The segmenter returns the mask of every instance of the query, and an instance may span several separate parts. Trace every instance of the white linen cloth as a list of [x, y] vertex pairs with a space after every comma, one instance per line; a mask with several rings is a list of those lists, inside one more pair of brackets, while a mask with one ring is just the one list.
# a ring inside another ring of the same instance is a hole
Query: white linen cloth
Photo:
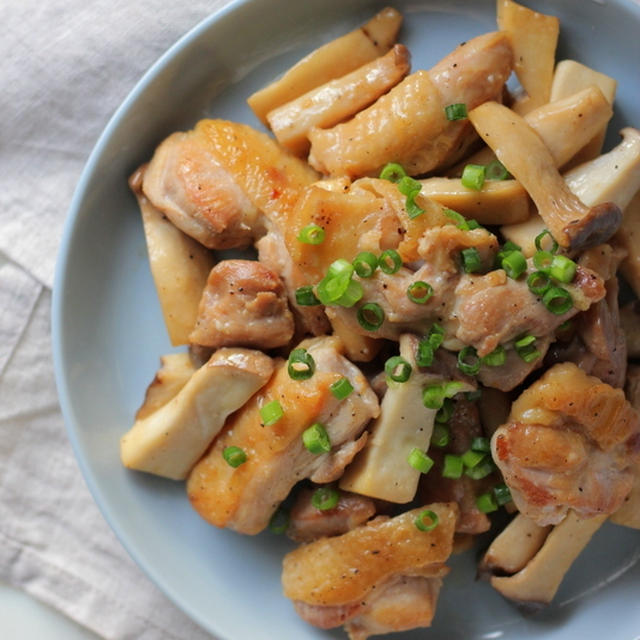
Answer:
[[0, 3], [0, 289], [0, 579], [22, 589], [53, 606], [106, 639], [199, 640], [212, 639], [169, 602], [130, 559], [101, 516], [84, 483], [67, 439], [57, 400], [50, 349], [50, 306], [54, 267], [62, 227], [75, 185], [92, 147], [108, 119], [145, 71], [171, 44], [203, 18], [227, 4], [228, 0], [196, 0], [174, 4], [159, 0], [51, 0], [5, 0]]

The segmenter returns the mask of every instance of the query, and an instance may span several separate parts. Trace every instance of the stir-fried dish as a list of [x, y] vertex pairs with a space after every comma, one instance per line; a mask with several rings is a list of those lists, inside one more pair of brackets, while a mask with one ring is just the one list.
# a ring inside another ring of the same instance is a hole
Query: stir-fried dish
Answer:
[[[477, 537], [506, 521], [481, 559], [478, 573], [507, 598], [532, 607], [551, 603], [565, 573], [605, 520], [640, 529], [640, 367], [627, 363], [640, 355], [640, 132], [627, 126], [618, 145], [602, 154], [606, 127], [613, 113], [616, 80], [572, 60], [555, 61], [560, 22], [509, 0], [497, 0], [497, 30], [466, 41], [430, 69], [412, 68], [410, 51], [397, 41], [403, 17], [392, 7], [382, 10], [363, 26], [315, 50], [248, 101], [262, 125], [208, 119], [167, 137], [129, 180], [141, 210], [151, 267], [171, 343], [189, 347], [182, 353], [166, 355], [129, 432], [120, 441], [124, 466], [185, 482], [190, 504], [208, 523], [251, 535], [270, 529], [300, 544], [283, 559], [283, 591], [303, 619], [324, 629], [343, 625], [352, 640], [431, 624], [450, 555], [469, 548]], [[252, 248], [245, 259], [223, 259], [219, 250]]]

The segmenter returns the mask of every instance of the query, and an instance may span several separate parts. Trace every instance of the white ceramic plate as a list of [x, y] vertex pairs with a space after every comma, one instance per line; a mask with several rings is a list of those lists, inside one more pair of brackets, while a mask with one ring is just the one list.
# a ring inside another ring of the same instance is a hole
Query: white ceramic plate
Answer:
[[[244, 102], [247, 96], [316, 46], [359, 25], [383, 5], [367, 0], [273, 0], [237, 2], [202, 23], [165, 54], [132, 92], [103, 133], [82, 176], [68, 218], [59, 260], [53, 304], [54, 355], [61, 403], [80, 466], [100, 508], [128, 551], [168, 596], [207, 630], [229, 640], [306, 639], [344, 636], [341, 631], [321, 632], [301, 622], [280, 590], [280, 562], [290, 543], [271, 534], [245, 537], [210, 527], [190, 509], [182, 484], [126, 471], [119, 463], [118, 444], [156, 370], [159, 356], [170, 350], [149, 270], [138, 210], [126, 182], [130, 173], [150, 156], [156, 144], [174, 130], [191, 127], [199, 118], [210, 115], [259, 125]], [[525, 618], [484, 583], [474, 583], [474, 553], [455, 558], [451, 575], [446, 579], [432, 630], [404, 634], [405, 638], [457, 639], [600, 638], [629, 640], [640, 637], [640, 534], [607, 524], [572, 568], [553, 605], [536, 617]], [[640, 48], [640, 5], [633, 0], [530, 0], [529, 6], [560, 16], [562, 28], [559, 58], [573, 57], [619, 79], [615, 121], [610, 128], [609, 146], [616, 141], [615, 131], [626, 124], [640, 126], [639, 74]], [[414, 68], [428, 68], [458, 43], [495, 28], [494, 0], [402, 0], [392, 3], [406, 15], [401, 40], [411, 48]]]

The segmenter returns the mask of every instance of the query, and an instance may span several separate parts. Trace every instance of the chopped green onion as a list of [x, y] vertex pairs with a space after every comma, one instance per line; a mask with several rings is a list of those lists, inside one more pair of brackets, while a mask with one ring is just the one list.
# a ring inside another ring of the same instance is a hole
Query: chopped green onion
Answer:
[[461, 250], [461, 257], [463, 269], [466, 273], [473, 273], [477, 272], [481, 269], [482, 265], [478, 250], [474, 247]]
[[480, 191], [485, 183], [485, 175], [486, 169], [484, 165], [468, 164], [464, 167], [461, 179], [462, 185], [469, 189]]
[[344, 399], [352, 393], [354, 389], [350, 381], [345, 377], [341, 377], [340, 379], [330, 385], [329, 389], [334, 396], [335, 397], [340, 400]]
[[496, 468], [495, 465], [489, 456], [485, 456], [485, 459], [476, 466], [465, 470], [465, 474], [472, 479], [477, 480], [482, 479], [494, 472]]
[[533, 255], [533, 260], [534, 266], [538, 269], [542, 271], [547, 272], [551, 265], [553, 261], [553, 254], [547, 251], [538, 251]]
[[445, 115], [448, 121], [452, 121], [467, 118], [467, 108], [465, 103], [455, 103], [445, 106]]
[[443, 385], [430, 385], [423, 390], [422, 400], [425, 407], [430, 409], [437, 410], [442, 408], [445, 397]]
[[[431, 510], [425, 509], [419, 514], [414, 521], [415, 526], [421, 531], [425, 532], [429, 532], [433, 530], [438, 526], [439, 520], [438, 515]], [[427, 524], [425, 521], [425, 519], [429, 521]]]
[[433, 287], [425, 281], [417, 281], [410, 285], [407, 290], [407, 297], [413, 302], [419, 304], [425, 304], [432, 296], [434, 292]]
[[498, 509], [498, 505], [492, 493], [484, 493], [476, 498], [476, 505], [479, 510], [483, 513], [487, 514], [495, 511]]
[[350, 262], [343, 258], [339, 258], [330, 265], [327, 273], [327, 277], [332, 278], [344, 275], [351, 277], [354, 271], [354, 267]]
[[415, 201], [415, 199], [420, 192], [422, 187], [420, 182], [408, 176], [404, 176], [398, 183], [398, 189], [402, 194], [406, 196], [405, 206], [408, 215], [410, 219], [413, 219], [425, 212]]
[[549, 275], [543, 271], [538, 270], [530, 274], [527, 279], [527, 284], [530, 291], [534, 294], [540, 296], [544, 294], [548, 290], [551, 285]]
[[434, 357], [434, 350], [428, 338], [420, 340], [418, 344], [417, 349], [415, 356], [416, 362], [419, 367], [428, 367], [432, 365]]
[[489, 366], [495, 367], [504, 365], [506, 361], [506, 352], [503, 346], [499, 345], [496, 349], [482, 358], [482, 364]]
[[415, 447], [414, 447], [409, 454], [407, 461], [411, 467], [419, 471], [424, 474], [428, 473], [435, 463], [426, 453]]
[[371, 303], [366, 303], [359, 308], [357, 314], [357, 318], [360, 325], [367, 331], [375, 331], [383, 324], [385, 316], [383, 309], [379, 304], [373, 302]]
[[279, 507], [273, 514], [270, 519], [268, 527], [271, 532], [277, 534], [283, 534], [287, 530], [290, 520], [289, 514], [286, 509]]
[[576, 263], [572, 260], [563, 255], [554, 255], [553, 260], [549, 269], [549, 275], [556, 280], [562, 283], [570, 283], [574, 278], [577, 268]]
[[329, 487], [321, 487], [316, 490], [312, 496], [311, 501], [312, 506], [317, 509], [323, 511], [329, 510], [335, 508], [339, 502], [340, 496], [338, 491]]
[[480, 452], [489, 453], [491, 448], [490, 446], [490, 442], [489, 438], [480, 436], [473, 438], [471, 445], [471, 450]]
[[284, 412], [280, 404], [276, 399], [262, 406], [259, 411], [262, 421], [265, 426], [270, 426], [276, 423], [284, 416]]
[[379, 178], [395, 183], [399, 182], [401, 178], [405, 177], [407, 174], [403, 167], [399, 163], [390, 162], [384, 166], [379, 175]]
[[471, 449], [464, 453], [461, 457], [465, 467], [468, 468], [475, 468], [480, 462], [484, 460], [486, 455], [484, 452], [479, 452]]
[[438, 324], [434, 323], [430, 330], [427, 338], [432, 347], [434, 352], [439, 348], [442, 343], [444, 339], [445, 332], [443, 328]]
[[445, 454], [442, 472], [442, 476], [448, 478], [456, 479], [462, 476], [464, 469], [464, 464], [461, 456], [450, 454]]
[[460, 230], [467, 231], [474, 230], [482, 227], [475, 219], [468, 219], [463, 223], [457, 225]]
[[542, 298], [542, 301], [545, 307], [552, 313], [560, 316], [570, 310], [573, 306], [573, 302], [570, 294], [566, 289], [559, 287], [552, 287], [546, 291]]
[[410, 377], [412, 370], [410, 363], [400, 356], [393, 356], [386, 361], [385, 366], [385, 372], [388, 378], [395, 382], [406, 382]]
[[493, 488], [493, 494], [498, 505], [503, 506], [512, 500], [512, 496], [510, 491], [507, 485], [503, 483], [503, 484], [498, 485]]
[[486, 166], [486, 179], [491, 180], [501, 181], [505, 180], [509, 178], [509, 173], [502, 163], [497, 160], [495, 160]]
[[352, 263], [356, 274], [362, 278], [371, 278], [378, 266], [378, 258], [371, 252], [366, 251], [358, 254]]
[[509, 240], [508, 240], [502, 245], [501, 250], [505, 252], [516, 251], [521, 251], [522, 247], [513, 242]]
[[307, 224], [300, 232], [298, 236], [299, 241], [306, 244], [317, 245], [321, 244], [325, 238], [325, 230], [321, 227], [315, 224]]
[[541, 354], [537, 349], [535, 344], [536, 338], [532, 335], [527, 335], [515, 341], [514, 346], [517, 353], [521, 359], [528, 363], [530, 363], [537, 359]]
[[390, 249], [385, 251], [380, 255], [379, 262], [379, 266], [382, 271], [387, 274], [395, 274], [402, 266], [402, 259], [397, 251]]
[[247, 455], [244, 450], [239, 447], [235, 446], [228, 446], [223, 450], [222, 455], [224, 459], [231, 467], [236, 468], [238, 467], [247, 461]]
[[[555, 254], [558, 250], [559, 246], [557, 242], [549, 230], [545, 228], [541, 233], [537, 235], [534, 241], [535, 242], [535, 246], [538, 251], [546, 251]], [[546, 236], [548, 237], [551, 243], [551, 244], [547, 249], [543, 248], [543, 242]]]
[[303, 444], [308, 451], [316, 455], [330, 452], [331, 448], [331, 444], [329, 436], [323, 425], [319, 423], [314, 423], [303, 432], [302, 436]]
[[305, 380], [311, 378], [315, 371], [315, 362], [312, 356], [303, 348], [296, 348], [290, 352], [288, 363], [288, 373], [290, 378], [294, 380]]
[[345, 307], [351, 307], [363, 297], [364, 291], [361, 284], [355, 280], [351, 279], [353, 272], [353, 268], [349, 262], [350, 271], [345, 270], [335, 275], [328, 275], [321, 280], [317, 290], [318, 296], [323, 304], [328, 306], [333, 304]]
[[457, 381], [452, 381], [444, 384], [443, 389], [443, 393], [445, 398], [452, 398], [456, 395], [466, 386], [464, 383]]
[[313, 306], [321, 304], [320, 300], [316, 296], [313, 291], [313, 287], [308, 285], [299, 287], [295, 292], [296, 303], [301, 306]]
[[448, 445], [450, 441], [450, 430], [445, 424], [441, 423], [435, 423], [434, 426], [431, 438], [431, 445], [442, 448]]
[[527, 266], [526, 260], [522, 252], [515, 250], [510, 252], [504, 257], [502, 258], [501, 265], [507, 274], [507, 276], [515, 280], [519, 278], [522, 274], [526, 272]]
[[475, 348], [471, 346], [466, 346], [459, 352], [457, 362], [460, 370], [467, 375], [476, 375], [480, 369], [481, 361], [477, 354], [477, 352]]
[[446, 207], [441, 210], [446, 216], [453, 220], [456, 224], [458, 226], [466, 222], [466, 218], [456, 211]]
[[435, 417], [435, 421], [439, 423], [447, 423], [451, 418], [453, 414], [454, 410], [454, 404], [451, 398], [445, 397], [442, 407], [438, 411]]

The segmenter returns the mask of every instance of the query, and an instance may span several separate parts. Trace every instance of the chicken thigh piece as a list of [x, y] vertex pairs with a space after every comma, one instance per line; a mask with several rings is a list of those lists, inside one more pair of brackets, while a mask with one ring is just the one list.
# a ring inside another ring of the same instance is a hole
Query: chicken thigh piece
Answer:
[[[341, 536], [320, 539], [292, 551], [284, 557], [282, 580], [285, 595], [292, 600], [299, 615], [309, 623], [324, 629], [343, 625], [352, 640], [363, 640], [372, 635], [429, 626], [434, 615], [441, 579], [448, 571], [445, 563], [452, 551], [454, 531], [458, 512], [456, 503], [438, 503], [406, 512], [393, 518], [379, 517]], [[424, 516], [430, 525], [419, 529], [416, 522], [427, 525]], [[424, 510], [431, 513], [425, 517]]]
[[201, 120], [192, 131], [174, 133], [160, 144], [146, 170], [142, 186], [143, 193], [155, 207], [161, 211], [182, 231], [211, 249], [245, 248], [265, 233], [266, 217], [270, 219], [279, 218], [294, 205], [302, 188], [317, 179], [317, 174], [304, 162], [285, 151], [271, 138], [247, 125], [221, 120]]
[[611, 514], [619, 508], [632, 487], [635, 467], [640, 463], [640, 415], [625, 398], [624, 392], [587, 375], [572, 362], [553, 366], [514, 402], [508, 422], [497, 429], [492, 438], [492, 454], [505, 479], [519, 511], [542, 526], [561, 522], [570, 508], [583, 518]]
[[[337, 338], [325, 337], [302, 342], [298, 348], [305, 349], [315, 362], [315, 371], [311, 377], [301, 380], [292, 379], [286, 362], [280, 361], [271, 380], [229, 419], [210, 449], [191, 472], [187, 484], [187, 492], [192, 505], [205, 520], [218, 527], [227, 527], [246, 534], [257, 534], [267, 526], [272, 515], [297, 482], [309, 477], [313, 482], [324, 483], [335, 481], [367, 440], [362, 431], [371, 418], [377, 416], [379, 409], [378, 400], [362, 373], [339, 353], [341, 346]], [[329, 438], [330, 451], [314, 453], [304, 445], [302, 433], [317, 422], [323, 425]], [[332, 394], [329, 386], [345, 376], [354, 388], [353, 392], [342, 401]], [[231, 466], [223, 456], [227, 447], [239, 447], [246, 456], [246, 461], [238, 466]], [[272, 421], [261, 415], [261, 408], [274, 401], [281, 409], [283, 414]]]
[[292, 340], [294, 329], [293, 317], [289, 309], [283, 285], [278, 275], [256, 260], [223, 260], [211, 270], [200, 303], [194, 330], [190, 333], [190, 341], [195, 344], [208, 347], [235, 346], [256, 347], [262, 349], [269, 349], [286, 345]]
[[512, 68], [512, 49], [507, 35], [499, 31], [479, 36], [460, 46], [428, 71], [417, 70], [368, 108], [357, 114], [353, 119], [329, 129], [312, 129], [308, 136], [311, 143], [310, 164], [319, 171], [333, 176], [346, 174], [352, 177], [375, 176], [387, 162], [401, 163], [410, 175], [423, 174], [438, 167], [456, 162], [476, 138], [466, 119], [448, 120], [444, 110], [448, 105], [463, 103], [470, 109], [486, 101], [499, 99]]

